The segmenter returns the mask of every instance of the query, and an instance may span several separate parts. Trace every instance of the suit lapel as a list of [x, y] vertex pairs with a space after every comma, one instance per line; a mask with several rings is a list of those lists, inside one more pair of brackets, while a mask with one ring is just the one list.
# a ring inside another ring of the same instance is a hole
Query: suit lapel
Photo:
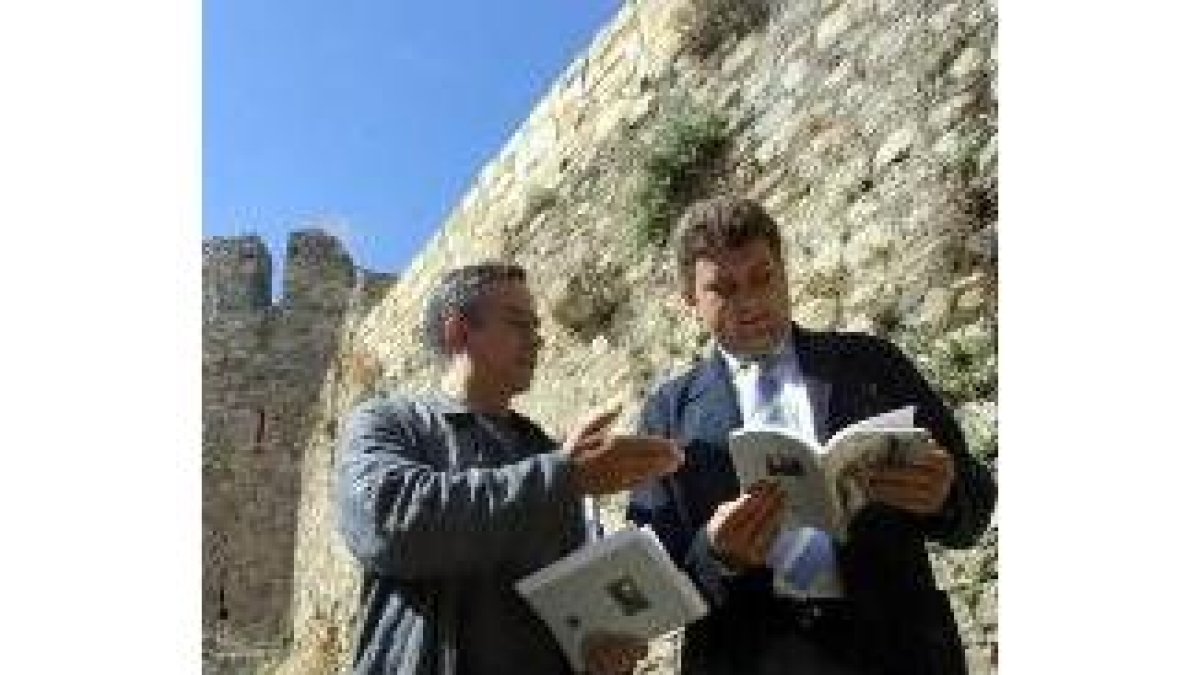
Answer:
[[687, 401], [689, 411], [687, 424], [692, 436], [709, 440], [724, 445], [731, 431], [742, 426], [742, 419], [731, 377], [726, 364], [714, 346], [710, 356], [701, 366], [701, 370], [697, 375]]
[[833, 418], [834, 370], [833, 356], [816, 334], [804, 330], [793, 323], [793, 342], [801, 372], [809, 398], [815, 433], [821, 443], [828, 441], [835, 431], [832, 427]]
[[708, 359], [697, 365], [696, 373], [681, 402], [680, 417], [680, 430], [687, 457], [681, 471], [674, 474], [671, 482], [677, 491], [676, 500], [680, 504], [682, 521], [695, 528], [706, 521], [718, 503], [735, 498], [738, 493], [738, 481], [728, 451], [728, 437], [731, 432], [742, 425], [736, 394], [726, 364], [715, 347]]
[[[723, 444], [731, 431], [741, 427], [743, 422], [732, 381], [732, 377], [724, 360], [714, 346], [711, 354], [701, 365], [686, 403], [690, 410], [699, 411], [699, 418], [691, 418], [687, 427], [694, 437], [709, 439]], [[825, 442], [837, 431], [833, 427], [835, 415], [835, 387], [836, 355], [818, 335], [793, 324], [794, 346], [811, 405], [815, 432], [820, 442]]]

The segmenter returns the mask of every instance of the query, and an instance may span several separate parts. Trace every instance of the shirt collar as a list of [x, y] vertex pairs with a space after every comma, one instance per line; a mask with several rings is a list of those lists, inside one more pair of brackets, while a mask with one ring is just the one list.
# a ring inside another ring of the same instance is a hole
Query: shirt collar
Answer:
[[428, 396], [428, 401], [431, 407], [441, 414], [452, 415], [473, 415], [475, 412], [468, 408], [465, 403], [457, 399], [451, 397], [442, 392], [438, 391]]
[[750, 356], [741, 356], [735, 355], [725, 349], [719, 341], [715, 341], [716, 347], [729, 369], [730, 373], [736, 374], [753, 364], [767, 362], [778, 363], [786, 360], [795, 353], [794, 341], [792, 331], [788, 330], [775, 349], [766, 354]]
[[466, 416], [474, 418], [481, 418], [508, 424], [531, 426], [537, 426], [531, 420], [515, 410], [510, 408], [507, 417], [490, 415], [470, 409], [465, 402], [439, 391], [426, 396], [426, 401], [436, 413], [451, 416]]

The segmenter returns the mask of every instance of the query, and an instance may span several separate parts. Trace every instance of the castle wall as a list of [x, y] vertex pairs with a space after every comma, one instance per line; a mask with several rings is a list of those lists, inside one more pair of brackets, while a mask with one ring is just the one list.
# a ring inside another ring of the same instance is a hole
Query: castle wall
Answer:
[[237, 672], [286, 647], [291, 640], [303, 454], [312, 426], [323, 422], [318, 399], [346, 321], [364, 292], [367, 278], [376, 297], [390, 282], [390, 277], [357, 270], [337, 239], [318, 231], [301, 231], [289, 238], [281, 303], [270, 304], [270, 260], [265, 246], [258, 237], [216, 238], [205, 241], [203, 270], [205, 295], [202, 379], [204, 409], [202, 499], [203, 541], [202, 622], [205, 640], [206, 672]]
[[[523, 410], [560, 435], [588, 407], [619, 393], [636, 402], [652, 380], [699, 357], [707, 338], [678, 303], [670, 251], [645, 244], [636, 227], [641, 160], [670, 119], [689, 109], [718, 112], [727, 120], [728, 142], [715, 188], [758, 198], [783, 226], [794, 314], [804, 326], [883, 334], [901, 345], [952, 405], [977, 455], [996, 465], [996, 259], [997, 193], [996, 10], [989, 0], [796, 0], [776, 3], [768, 24], [742, 37], [726, 39], [705, 59], [684, 53], [698, 0], [628, 1], [534, 107], [525, 123], [485, 168], [442, 227], [396, 283], [361, 317], [343, 324], [337, 355], [325, 375], [304, 443], [293, 608], [297, 643], [279, 672], [324, 673], [347, 660], [357, 591], [357, 570], [335, 533], [330, 468], [336, 457], [336, 422], [350, 405], [372, 390], [395, 387], [414, 392], [434, 386], [438, 375], [419, 347], [419, 311], [433, 281], [450, 267], [496, 256], [526, 265], [543, 314], [546, 345], [532, 390], [518, 401]], [[933, 551], [940, 584], [949, 590], [974, 674], [995, 671], [997, 530], [993, 527], [974, 551]], [[672, 673], [675, 642], [657, 642], [645, 672]], [[604, 503], [609, 526], [620, 526], [621, 496]]]

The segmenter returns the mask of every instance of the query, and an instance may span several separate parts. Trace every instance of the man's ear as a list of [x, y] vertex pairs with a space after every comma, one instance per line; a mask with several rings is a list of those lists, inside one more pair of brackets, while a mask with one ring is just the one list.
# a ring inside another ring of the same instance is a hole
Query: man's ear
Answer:
[[448, 354], [452, 355], [464, 350], [467, 344], [469, 333], [468, 321], [461, 313], [451, 312], [443, 323], [442, 332], [442, 338]]
[[696, 297], [693, 286], [689, 285], [688, 287], [684, 288], [678, 297], [686, 308], [690, 309], [694, 309], [696, 304]]

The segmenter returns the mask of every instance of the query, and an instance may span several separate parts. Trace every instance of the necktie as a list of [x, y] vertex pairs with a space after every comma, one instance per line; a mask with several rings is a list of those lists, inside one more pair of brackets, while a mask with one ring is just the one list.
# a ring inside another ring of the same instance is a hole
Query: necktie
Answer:
[[752, 419], [759, 424], [781, 426], [787, 424], [788, 418], [782, 399], [783, 382], [778, 366], [778, 357], [768, 357], [752, 362], [752, 366], [754, 378], [754, 397]]

